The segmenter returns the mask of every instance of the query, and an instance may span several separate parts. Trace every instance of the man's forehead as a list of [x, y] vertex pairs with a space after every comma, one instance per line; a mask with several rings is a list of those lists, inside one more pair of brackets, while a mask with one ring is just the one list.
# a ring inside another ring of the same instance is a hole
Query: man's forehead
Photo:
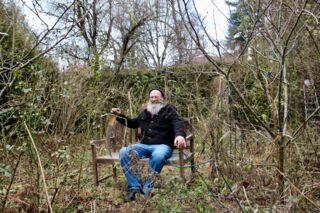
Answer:
[[154, 95], [158, 96], [161, 96], [161, 92], [158, 90], [153, 90], [150, 92], [150, 96], [156, 96]]

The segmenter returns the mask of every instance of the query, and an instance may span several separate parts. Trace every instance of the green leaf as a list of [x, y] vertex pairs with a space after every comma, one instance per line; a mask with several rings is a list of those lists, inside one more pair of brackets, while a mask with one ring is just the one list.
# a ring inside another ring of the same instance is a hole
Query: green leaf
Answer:
[[17, 69], [13, 69], [13, 71], [12, 72], [14, 77], [20, 77], [22, 74], [21, 70]]

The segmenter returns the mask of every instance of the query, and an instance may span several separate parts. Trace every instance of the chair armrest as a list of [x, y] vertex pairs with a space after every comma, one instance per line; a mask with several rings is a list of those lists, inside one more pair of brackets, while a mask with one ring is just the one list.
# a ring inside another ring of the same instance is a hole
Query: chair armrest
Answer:
[[[104, 144], [108, 142], [109, 141], [105, 139], [101, 139], [99, 140], [91, 140], [90, 143], [92, 146], [95, 146]], [[112, 138], [111, 136], [110, 141], [113, 142], [115, 138], [113, 136]]]
[[98, 140], [92, 140], [91, 139], [90, 144], [94, 146], [100, 145], [106, 143], [106, 139], [102, 139]]
[[189, 134], [186, 138], [186, 140], [190, 140], [194, 138], [194, 135], [193, 134]]
[[193, 142], [194, 136], [193, 134], [188, 134], [190, 135], [186, 136], [186, 141], [190, 141], [190, 145], [188, 145], [187, 143], [187, 147], [181, 148], [176, 147], [178, 146], [174, 146], [174, 149], [179, 149], [177, 150], [181, 151], [185, 149], [190, 149], [190, 146]]

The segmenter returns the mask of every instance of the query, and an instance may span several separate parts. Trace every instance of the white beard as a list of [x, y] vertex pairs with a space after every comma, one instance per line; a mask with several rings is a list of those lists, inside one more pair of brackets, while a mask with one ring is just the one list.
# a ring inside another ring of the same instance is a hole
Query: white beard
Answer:
[[159, 114], [157, 113], [166, 105], [163, 103], [154, 103], [154, 104], [149, 102], [147, 105], [147, 111], [151, 113], [153, 115]]

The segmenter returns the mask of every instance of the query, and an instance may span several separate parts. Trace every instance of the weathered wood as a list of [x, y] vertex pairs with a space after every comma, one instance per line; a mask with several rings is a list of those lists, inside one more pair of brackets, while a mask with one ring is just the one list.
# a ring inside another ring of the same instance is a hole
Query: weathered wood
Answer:
[[[194, 154], [187, 150], [184, 151], [175, 152], [173, 152], [171, 157], [166, 160], [165, 165], [176, 165], [180, 164], [180, 160], [184, 160], [181, 162], [186, 162], [190, 161]], [[119, 160], [119, 152], [110, 152], [112, 153], [102, 156], [95, 157], [95, 162], [98, 163], [109, 163], [118, 162]], [[144, 158], [139, 160], [144, 161], [148, 162], [148, 158]]]

